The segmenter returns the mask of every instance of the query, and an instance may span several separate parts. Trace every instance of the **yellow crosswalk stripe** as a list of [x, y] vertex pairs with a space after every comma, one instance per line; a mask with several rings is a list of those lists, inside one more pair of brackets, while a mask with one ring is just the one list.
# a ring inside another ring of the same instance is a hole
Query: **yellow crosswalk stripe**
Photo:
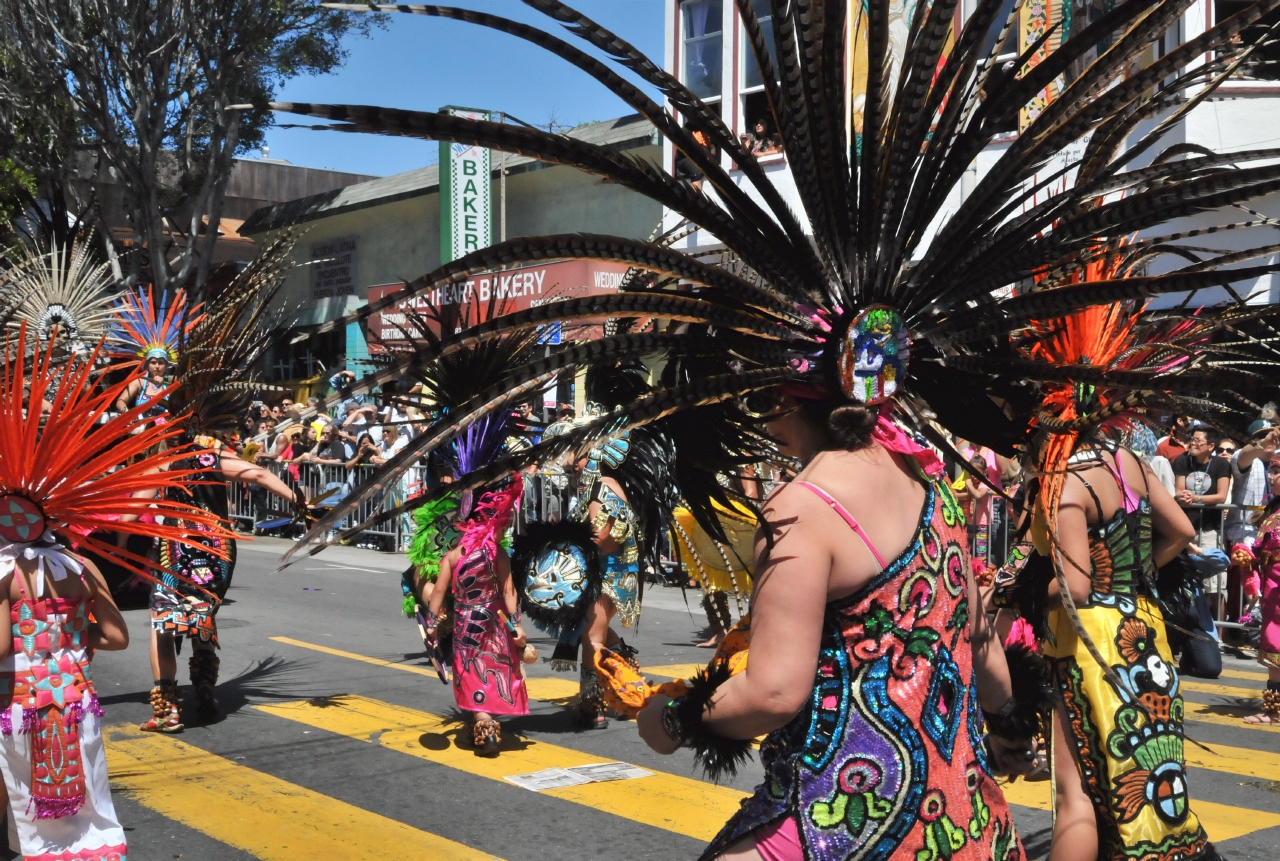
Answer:
[[[1280, 754], [1210, 743], [1213, 754], [1190, 745], [1186, 747], [1187, 765], [1235, 775], [1271, 780], [1280, 772]], [[1195, 808], [1204, 821], [1215, 826], [1214, 839], [1223, 840], [1280, 824], [1280, 815], [1195, 800]], [[1205, 704], [1185, 702], [1186, 720], [1280, 732], [1280, 727], [1244, 724], [1238, 717], [1219, 713], [1224, 709], [1238, 711], [1241, 716], [1252, 711], [1247, 705]], [[578, 682], [567, 678], [542, 677], [525, 679], [531, 699], [567, 704], [578, 694]], [[1049, 781], [1029, 784], [1021, 780], [1006, 787], [1009, 803], [1049, 810]], [[271, 639], [339, 656], [433, 676], [435, 672], [379, 660], [287, 638], [274, 637]], [[682, 663], [643, 667], [644, 675], [662, 678], [688, 678], [705, 664]], [[451, 756], [454, 766], [477, 774], [476, 763], [500, 763], [510, 757], [506, 750], [498, 760], [478, 760], [468, 751], [457, 749]], [[553, 767], [564, 767], [565, 763], [554, 763], [519, 769], [498, 766], [491, 777]], [[690, 834], [708, 840], [735, 809], [742, 794], [728, 790], [734, 797], [733, 805], [706, 836]], [[1238, 696], [1241, 689], [1195, 682], [1197, 686], [1214, 689], [1209, 692]], [[566, 794], [586, 794], [581, 787], [546, 792], [565, 798]], [[440, 718], [410, 710], [403, 710], [441, 722]], [[592, 757], [569, 764], [604, 761]], [[566, 748], [556, 748], [574, 756], [584, 756]], [[410, 750], [415, 755], [434, 761], [441, 761]], [[596, 788], [620, 784], [595, 784]], [[274, 707], [258, 707], [268, 711]], [[385, 733], [380, 740], [387, 743]]]
[[[431, 714], [359, 696], [340, 696], [327, 699], [254, 706], [259, 711], [400, 752], [430, 762], [506, 783], [503, 776], [611, 761], [578, 751], [532, 739], [503, 738], [501, 755], [494, 759], [479, 758], [455, 738], [460, 723]], [[661, 771], [648, 777], [548, 790], [541, 793], [708, 842], [737, 810], [745, 793]]]
[[341, 858], [353, 861], [384, 861], [389, 858], [429, 858], [445, 861], [497, 861], [494, 856], [254, 770], [167, 736], [140, 733], [134, 730], [108, 729], [106, 749], [112, 786], [121, 785], [141, 804], [263, 861], [296, 861], [303, 858]]
[[300, 647], [381, 667], [427, 676], [440, 682], [436, 670], [401, 663], [393, 662], [335, 649], [316, 644], [287, 637], [275, 636], [268, 638], [272, 641]]
[[1256, 713], [1257, 708], [1248, 704], [1206, 704], [1184, 701], [1184, 720], [1193, 722], [1204, 723], [1268, 732], [1280, 732], [1280, 726], [1272, 726], [1256, 724], [1247, 724], [1242, 721], [1245, 716]]
[[[1192, 797], [1191, 808], [1200, 820], [1211, 840], [1216, 842], [1228, 840], [1265, 829], [1280, 826], [1280, 814], [1237, 807], [1202, 800]], [[1023, 780], [1003, 785], [1005, 797], [1012, 804], [1044, 810], [1051, 810], [1052, 780], [1029, 783]]]
[[1261, 682], [1265, 683], [1267, 675], [1267, 670], [1259, 665], [1256, 670], [1223, 669], [1221, 675], [1225, 677], [1249, 680], [1253, 682]]

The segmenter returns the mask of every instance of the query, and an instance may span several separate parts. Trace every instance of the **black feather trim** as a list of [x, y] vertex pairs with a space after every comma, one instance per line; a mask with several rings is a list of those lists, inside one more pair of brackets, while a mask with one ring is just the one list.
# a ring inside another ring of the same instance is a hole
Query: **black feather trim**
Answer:
[[[522, 535], [517, 537], [512, 548], [511, 561], [513, 585], [520, 597], [522, 612], [553, 636], [558, 637], [563, 630], [576, 630], [585, 616], [586, 609], [600, 597], [602, 586], [602, 571], [599, 554], [590, 525], [582, 522], [563, 520], [555, 523], [530, 522]], [[538, 557], [547, 545], [566, 542], [581, 550], [587, 562], [587, 581], [581, 598], [577, 603], [553, 612], [526, 600], [525, 588]]]
[[1043, 656], [1021, 644], [1016, 644], [1006, 648], [1005, 653], [1012, 688], [1014, 709], [1009, 715], [986, 715], [989, 732], [1008, 739], [1027, 739], [1041, 734], [1045, 719], [1052, 713], [1054, 704], [1048, 684], [1048, 668]]
[[722, 777], [732, 778], [736, 775], [739, 767], [751, 758], [751, 740], [732, 739], [718, 735], [707, 728], [703, 722], [704, 710], [712, 708], [711, 701], [717, 688], [730, 678], [731, 674], [726, 663], [707, 669], [703, 669], [689, 681], [688, 693], [676, 700], [676, 710], [684, 740], [694, 752], [695, 760], [703, 769], [705, 776], [718, 783]]

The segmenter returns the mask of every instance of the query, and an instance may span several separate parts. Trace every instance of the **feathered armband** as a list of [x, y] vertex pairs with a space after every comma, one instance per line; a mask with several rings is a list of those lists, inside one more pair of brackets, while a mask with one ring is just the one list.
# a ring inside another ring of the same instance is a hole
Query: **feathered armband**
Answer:
[[750, 758], [752, 740], [731, 739], [717, 734], [706, 726], [703, 719], [704, 711], [714, 707], [711, 702], [717, 688], [733, 675], [727, 664], [721, 664], [702, 671], [688, 681], [688, 693], [672, 701], [664, 710], [662, 720], [664, 729], [669, 735], [694, 751], [695, 761], [703, 768], [705, 776], [718, 783], [722, 777], [734, 777], [738, 768]]
[[1013, 695], [1008, 704], [998, 713], [984, 712], [989, 733], [1011, 740], [1029, 739], [1041, 734], [1045, 721], [1052, 712], [1053, 702], [1047, 683], [1048, 679], [1047, 666], [1043, 657], [1023, 643], [1016, 643], [1007, 647], [1005, 651], [1010, 677]]

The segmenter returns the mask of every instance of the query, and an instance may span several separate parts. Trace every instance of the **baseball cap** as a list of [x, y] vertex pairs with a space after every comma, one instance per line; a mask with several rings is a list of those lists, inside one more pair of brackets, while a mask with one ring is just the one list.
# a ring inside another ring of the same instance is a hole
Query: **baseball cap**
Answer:
[[1265, 419], [1258, 419], [1251, 423], [1248, 428], [1248, 433], [1251, 437], [1255, 436], [1264, 431], [1268, 431], [1275, 426], [1272, 422]]

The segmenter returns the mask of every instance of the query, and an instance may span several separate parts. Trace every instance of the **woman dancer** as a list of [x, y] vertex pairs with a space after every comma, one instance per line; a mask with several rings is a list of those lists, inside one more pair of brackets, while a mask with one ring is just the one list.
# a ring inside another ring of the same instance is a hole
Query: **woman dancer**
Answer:
[[521, 656], [528, 639], [519, 622], [517, 593], [513, 586], [509, 558], [499, 541], [508, 527], [524, 486], [517, 476], [506, 487], [483, 496], [471, 515], [456, 525], [460, 535], [455, 546], [440, 559], [435, 584], [430, 593], [427, 636], [434, 640], [441, 633], [436, 625], [448, 593], [453, 596], [453, 686], [457, 707], [472, 714], [471, 732], [476, 755], [495, 758], [501, 745], [500, 725], [494, 717], [528, 715], [528, 699], [521, 667]]
[[1280, 725], [1280, 457], [1273, 457], [1267, 466], [1267, 477], [1272, 497], [1259, 518], [1258, 535], [1253, 544], [1253, 566], [1257, 569], [1261, 582], [1261, 637], [1258, 656], [1258, 662], [1268, 669], [1268, 684], [1262, 696], [1262, 708], [1260, 712], [1245, 718], [1247, 724]]
[[81, 548], [151, 579], [146, 560], [98, 537], [102, 529], [187, 543], [193, 542], [179, 527], [138, 520], [147, 510], [168, 520], [180, 517], [220, 537], [226, 533], [212, 514], [165, 500], [154, 507], [134, 495], [139, 488], [178, 485], [196, 480], [190, 471], [173, 465], [186, 451], [157, 452], [180, 433], [174, 425], [159, 426], [145, 418], [143, 404], [99, 422], [137, 375], [103, 388], [94, 379], [97, 349], [83, 361], [73, 356], [64, 364], [54, 360], [52, 346], [26, 362], [26, 327], [7, 346], [0, 383], [0, 611], [11, 621], [13, 637], [0, 643], [0, 669], [11, 681], [0, 701], [0, 764], [9, 798], [10, 845], [26, 858], [91, 859], [125, 858], [127, 844], [112, 804], [101, 732], [102, 712], [91, 680], [90, 665], [94, 651], [125, 649], [130, 637], [97, 567], [71, 548]]
[[[1022, 569], [1012, 593], [1023, 616], [1039, 636], [1057, 698], [1050, 741], [1057, 796], [1051, 861], [1212, 859], [1218, 856], [1191, 807], [1183, 750], [1182, 699], [1161, 609], [1156, 569], [1172, 561], [1195, 536], [1187, 517], [1141, 458], [1114, 442], [1144, 417], [1130, 410], [1142, 396], [1071, 379], [1139, 379], [1145, 388], [1160, 385], [1139, 371], [1161, 357], [1179, 357], [1163, 370], [1172, 377], [1198, 352], [1213, 350], [1205, 336], [1212, 311], [1173, 331], [1159, 318], [1146, 324], [1138, 304], [1120, 303], [1088, 309], [1055, 321], [1033, 324], [1024, 348], [1027, 359], [1064, 370], [1058, 381], [1044, 384], [1032, 449], [1035, 484], [1028, 493], [1035, 554]], [[1113, 279], [1125, 264], [1122, 249], [1093, 249], [1094, 262], [1080, 278], [1085, 283]], [[1178, 404], [1176, 390], [1159, 396]]]
[[769, 734], [760, 751], [766, 779], [705, 852], [703, 858], [847, 858], [874, 847], [878, 857], [1021, 858], [1021, 847], [983, 742], [983, 711], [1011, 738], [989, 737], [997, 770], [1026, 770], [1030, 734], [1014, 731], [1015, 704], [1002, 650], [987, 622], [968, 566], [964, 522], [935, 457], [915, 445], [876, 409], [841, 399], [816, 386], [790, 384], [769, 405], [754, 403], [781, 451], [805, 465], [797, 479], [774, 494], [765, 506], [757, 545], [750, 653], [745, 671], [730, 678], [695, 680], [690, 693], [673, 701], [652, 697], [637, 718], [641, 735], [656, 750], [665, 754], [688, 742], [711, 769], [729, 768], [753, 737]]

